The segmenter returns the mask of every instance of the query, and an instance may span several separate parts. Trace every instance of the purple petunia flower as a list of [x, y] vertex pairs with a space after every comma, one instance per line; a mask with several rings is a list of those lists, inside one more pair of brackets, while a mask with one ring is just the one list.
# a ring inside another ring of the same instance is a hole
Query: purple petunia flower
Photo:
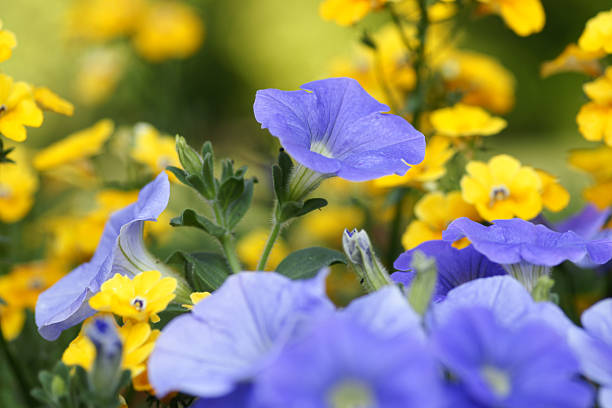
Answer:
[[587, 204], [580, 212], [564, 220], [564, 221], [553, 224], [552, 229], [561, 232], [573, 231], [575, 233], [587, 239], [593, 239], [599, 236], [602, 231], [602, 228], [612, 213], [612, 211], [608, 208], [600, 211], [594, 204]]
[[602, 264], [612, 259], [612, 240], [602, 239], [596, 239], [592, 240], [582, 237], [571, 231], [562, 233], [551, 230], [543, 225], [535, 225], [519, 218], [493, 221], [493, 225], [485, 226], [464, 217], [453, 221], [443, 233], [443, 240], [453, 242], [465, 237], [469, 239], [475, 249], [492, 261], [500, 264], [513, 276], [531, 290], [540, 276], [550, 273], [550, 267], [557, 265], [564, 261], [580, 262], [586, 258], [596, 264]]
[[555, 331], [542, 322], [530, 321], [516, 327], [509, 327], [497, 321], [494, 314], [489, 309], [478, 307], [455, 309], [450, 319], [442, 326], [433, 331], [431, 339], [435, 352], [457, 381], [457, 387], [452, 407], [504, 407], [513, 408], [538, 407], [578, 408], [591, 406], [593, 390], [584, 382], [578, 379], [578, 362], [569, 347]]
[[592, 306], [582, 314], [581, 320], [584, 330], [576, 328], [569, 332], [569, 342], [580, 360], [582, 371], [586, 376], [600, 385], [598, 400], [599, 404], [602, 408], [612, 408], [612, 299], [605, 299]]
[[325, 177], [338, 176], [353, 181], [364, 181], [395, 173], [402, 175], [409, 169], [409, 165], [419, 164], [424, 158], [425, 146], [425, 137], [400, 116], [382, 113], [390, 111], [389, 107], [376, 101], [352, 78], [330, 78], [303, 84], [300, 91], [283, 91], [275, 89], [259, 90], [256, 95], [254, 110], [256, 120], [274, 136], [278, 138], [285, 149], [301, 165]]
[[102, 283], [110, 278], [116, 273], [132, 276], [143, 271], [153, 269], [172, 274], [164, 265], [146, 250], [143, 240], [144, 221], [155, 221], [168, 204], [170, 188], [167, 173], [162, 172], [139, 192], [138, 201], [114, 213], [107, 222], [95, 253], [90, 261], [79, 266], [40, 295], [36, 304], [35, 319], [41, 336], [48, 340], [55, 340], [62, 331], [81, 322], [95, 313], [88, 305], [89, 298], [99, 290]]
[[310, 333], [287, 345], [275, 362], [260, 374], [254, 384], [254, 398], [258, 407], [274, 408], [289, 407], [319, 408], [330, 407], [377, 407], [394, 408], [417, 407], [442, 407], [443, 390], [439, 369], [429, 349], [421, 342], [409, 336], [401, 336], [390, 339], [381, 337], [352, 320], [333, 317], [316, 325]]
[[231, 393], [241, 382], [249, 380], [260, 371], [288, 340], [311, 321], [321, 315], [333, 312], [334, 307], [325, 294], [325, 271], [309, 281], [293, 281], [277, 273], [244, 272], [229, 277], [219, 289], [196, 305], [191, 313], [175, 318], [163, 329], [148, 363], [149, 380], [158, 395], [162, 396], [172, 391], [180, 391], [201, 397], [218, 397]]
[[394, 268], [400, 270], [391, 275], [391, 280], [409, 287], [415, 275], [411, 265], [413, 255], [417, 250], [429, 257], [433, 257], [436, 261], [437, 271], [437, 281], [432, 300], [438, 302], [444, 299], [450, 290], [462, 284], [475, 279], [507, 274], [499, 264], [493, 262], [474, 249], [471, 245], [461, 250], [454, 248], [450, 242], [436, 240], [424, 242], [414, 249], [403, 252], [394, 263]]

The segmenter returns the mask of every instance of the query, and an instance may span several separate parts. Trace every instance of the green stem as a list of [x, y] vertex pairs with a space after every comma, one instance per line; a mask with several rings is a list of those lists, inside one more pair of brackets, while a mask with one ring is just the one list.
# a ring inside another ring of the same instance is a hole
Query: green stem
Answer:
[[33, 399], [30, 394], [30, 387], [22, 370], [16, 359], [14, 357], [9, 348], [8, 344], [3, 336], [0, 332], [0, 348], [5, 355], [9, 366], [15, 378], [21, 393], [24, 401], [28, 407], [32, 407], [38, 405]]
[[278, 204], [276, 204], [274, 211], [274, 219], [272, 228], [257, 266], [256, 271], [264, 271], [267, 263], [268, 258], [270, 254], [279, 235], [282, 225], [282, 223], [278, 221], [277, 210], [278, 212]]
[[413, 114], [413, 123], [417, 128], [419, 125], [420, 118], [426, 107], [427, 80], [425, 70], [426, 72], [426, 63], [425, 59], [427, 34], [429, 23], [427, 4], [427, 0], [418, 0], [418, 4], [420, 16], [417, 24], [418, 44], [416, 49], [415, 62], [414, 67], [417, 79], [414, 94], [418, 102], [415, 107]]
[[389, 242], [386, 261], [386, 265], [393, 265], [394, 261], [401, 251], [401, 240], [400, 236], [403, 217], [403, 210], [405, 197], [403, 192], [401, 192], [401, 197], [397, 199], [394, 208], [394, 215], [389, 233]]
[[[226, 229], [227, 232], [221, 237], [218, 239], [221, 245], [226, 258], [231, 269], [233, 273], [239, 273], [242, 269], [241, 264], [238, 257], [234, 240], [232, 233]], [[225, 228], [225, 224], [222, 215], [221, 211], [216, 201], [212, 203], [212, 206], [217, 224]]]

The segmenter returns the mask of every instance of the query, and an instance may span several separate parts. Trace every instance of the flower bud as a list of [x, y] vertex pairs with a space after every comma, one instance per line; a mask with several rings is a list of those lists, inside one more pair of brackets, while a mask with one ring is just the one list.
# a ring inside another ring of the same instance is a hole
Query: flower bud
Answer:
[[190, 146], [185, 141], [184, 137], [177, 135], [176, 138], [176, 148], [179, 158], [181, 164], [184, 170], [190, 175], [200, 175], [203, 163], [202, 160], [196, 151]]
[[366, 232], [362, 230], [358, 231], [356, 229], [349, 231], [345, 229], [343, 236], [343, 249], [351, 265], [359, 277], [362, 285], [367, 292], [372, 292], [392, 283], [387, 272], [379, 260], [374, 253], [370, 240]]
[[85, 335], [93, 344], [96, 350], [96, 356], [91, 370], [89, 373], [89, 381], [91, 389], [98, 395], [105, 396], [110, 392], [114, 392], [121, 378], [122, 372], [121, 365], [122, 359], [123, 345], [118, 333], [115, 321], [111, 316], [101, 316], [93, 319], [85, 328]]
[[408, 292], [408, 300], [412, 307], [418, 314], [423, 315], [427, 309], [431, 300], [437, 280], [437, 268], [435, 258], [426, 256], [421, 251], [416, 251], [412, 257], [411, 267], [416, 273]]

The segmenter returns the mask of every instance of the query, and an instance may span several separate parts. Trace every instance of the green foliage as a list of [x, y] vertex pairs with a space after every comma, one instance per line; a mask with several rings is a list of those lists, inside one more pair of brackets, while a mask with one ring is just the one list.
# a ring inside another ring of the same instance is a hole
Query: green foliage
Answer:
[[320, 247], [311, 247], [296, 251], [290, 254], [277, 266], [276, 271], [281, 274], [293, 279], [307, 279], [316, 275], [318, 271], [325, 267], [340, 263], [346, 264], [347, 260], [343, 253], [331, 249]]
[[431, 301], [433, 293], [437, 280], [437, 266], [434, 258], [427, 257], [421, 251], [416, 251], [413, 256], [411, 266], [416, 273], [409, 290], [408, 295], [409, 302], [415, 311], [420, 315], [424, 315]]
[[219, 288], [225, 280], [232, 272], [227, 263], [226, 259], [221, 255], [216, 253], [206, 252], [187, 253], [183, 251], [177, 251], [167, 259], [166, 263], [176, 263], [180, 262], [184, 264], [184, 271], [186, 280], [194, 291], [202, 292], [207, 291], [211, 292]]

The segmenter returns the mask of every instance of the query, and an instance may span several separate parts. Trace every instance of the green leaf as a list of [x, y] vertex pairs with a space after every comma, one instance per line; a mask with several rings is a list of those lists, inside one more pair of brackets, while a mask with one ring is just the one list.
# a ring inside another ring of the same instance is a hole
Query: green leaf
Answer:
[[307, 200], [304, 202], [294, 201], [286, 202], [281, 205], [281, 215], [280, 219], [282, 222], [298, 217], [302, 216], [310, 212], [321, 208], [327, 205], [327, 200], [320, 198], [313, 198]]
[[205, 192], [204, 197], [210, 200], [216, 196], [216, 185], [214, 175], [214, 159], [211, 153], [206, 153], [203, 158], [202, 175], [202, 181], [204, 185]]
[[198, 154], [192, 147], [187, 144], [186, 140], [182, 136], [176, 135], [175, 143], [180, 162], [184, 170], [191, 175], [200, 173], [202, 165], [202, 159]]
[[321, 247], [311, 247], [296, 251], [290, 254], [280, 263], [276, 269], [277, 272], [292, 279], [306, 279], [315, 276], [320, 269], [335, 264], [340, 263], [347, 264], [345, 255], [338, 251]]
[[214, 160], [214, 152], [212, 144], [210, 141], [207, 141], [203, 143], [201, 150], [201, 155], [203, 158], [208, 154], [210, 154], [212, 159]]
[[222, 169], [221, 182], [223, 183], [225, 180], [234, 175], [233, 164], [233, 160], [229, 159], [223, 159], [222, 162]]
[[221, 184], [217, 198], [221, 206], [224, 210], [228, 208], [230, 204], [241, 196], [244, 190], [244, 179], [233, 176], [228, 178]]
[[222, 236], [226, 233], [226, 230], [211, 221], [207, 218], [198, 214], [193, 209], [187, 209], [178, 217], [171, 219], [170, 224], [174, 227], [188, 226], [198, 228], [218, 238]]
[[190, 254], [183, 251], [177, 251], [167, 259], [167, 263], [175, 263], [184, 262], [185, 268], [185, 276], [188, 282], [194, 291], [213, 291], [219, 288], [231, 273], [230, 269], [225, 258], [221, 254], [206, 252], [199, 252]]
[[183, 170], [179, 168], [172, 166], [167, 166], [166, 169], [167, 170], [174, 174], [177, 178], [182, 183], [188, 186], [190, 186], [190, 184], [187, 180], [187, 178], [188, 174]]
[[231, 231], [245, 215], [251, 204], [253, 195], [254, 185], [254, 179], [249, 179], [244, 182], [244, 188], [242, 193], [240, 197], [230, 204], [228, 208], [227, 213], [226, 223], [228, 227]]
[[206, 188], [202, 179], [200, 175], [198, 174], [191, 174], [186, 177], [188, 184], [189, 185], [194, 189], [201, 195], [205, 197], [206, 195]]
[[277, 198], [280, 203], [283, 203], [285, 199], [286, 186], [284, 183], [283, 174], [281, 168], [277, 165], [272, 165], [273, 187]]

